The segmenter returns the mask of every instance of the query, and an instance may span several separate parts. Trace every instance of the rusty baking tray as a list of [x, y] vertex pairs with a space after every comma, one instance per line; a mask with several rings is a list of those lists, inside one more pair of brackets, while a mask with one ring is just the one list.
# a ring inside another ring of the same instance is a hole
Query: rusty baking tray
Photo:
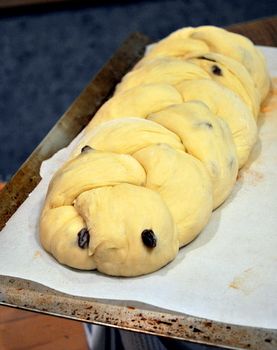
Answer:
[[[5, 276], [0, 276], [0, 304], [71, 319], [109, 326], [176, 339], [234, 349], [277, 349], [277, 330], [241, 326], [217, 322], [170, 311], [134, 301], [123, 301], [76, 297], [53, 290], [37, 283], [17, 278]], [[98, 109], [111, 95], [115, 86], [132, 66], [136, 63], [143, 54], [145, 46], [151, 41], [141, 33], [133, 33], [123, 44], [83, 91], [13, 177], [0, 194], [0, 229], [2, 229], [9, 218], [16, 210], [40, 181], [39, 171], [42, 161], [50, 157], [60, 149], [68, 145], [73, 138], [83, 129]]]

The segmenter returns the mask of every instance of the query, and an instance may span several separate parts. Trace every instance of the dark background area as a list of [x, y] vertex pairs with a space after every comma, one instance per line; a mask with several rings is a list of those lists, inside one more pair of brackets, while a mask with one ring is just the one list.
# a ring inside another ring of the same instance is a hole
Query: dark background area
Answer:
[[175, 0], [153, 1], [104, 1], [92, 4], [84, 3], [77, 5], [70, 3], [52, 4], [0, 10], [0, 181], [7, 181], [47, 133], [94, 75], [122, 42], [131, 32], [141, 31], [156, 41], [180, 27], [208, 24], [223, 26], [277, 14], [277, 0], [264, 1], [242, 0], [227, 1], [211, 0]]

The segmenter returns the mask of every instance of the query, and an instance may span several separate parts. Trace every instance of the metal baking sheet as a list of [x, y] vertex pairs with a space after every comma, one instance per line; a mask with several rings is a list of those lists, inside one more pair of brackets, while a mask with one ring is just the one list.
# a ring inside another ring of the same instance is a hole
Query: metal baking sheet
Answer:
[[[246, 348], [255, 349], [272, 349], [277, 347], [277, 331], [230, 325], [159, 309], [149, 305], [134, 302], [88, 299], [70, 296], [50, 289], [33, 282], [2, 276], [0, 280], [0, 302], [4, 304], [84, 321], [115, 326], [122, 328], [203, 343], [224, 346], [236, 349]], [[135, 34], [128, 40], [101, 71], [69, 109], [46, 138], [23, 165], [1, 194], [0, 223], [1, 228], [33, 189], [40, 180], [39, 169], [41, 162], [69, 143], [87, 123], [91, 117], [112, 92], [115, 85], [139, 58], [142, 54], [148, 39], [139, 34]]]

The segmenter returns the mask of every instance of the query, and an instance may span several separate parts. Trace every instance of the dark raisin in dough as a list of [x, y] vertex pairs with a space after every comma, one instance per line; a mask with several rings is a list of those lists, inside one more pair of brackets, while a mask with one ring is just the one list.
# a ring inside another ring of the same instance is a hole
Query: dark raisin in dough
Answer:
[[144, 245], [150, 248], [152, 248], [156, 247], [157, 241], [156, 237], [152, 229], [147, 229], [143, 231], [141, 235]]
[[86, 146], [82, 147], [81, 152], [81, 153], [94, 149], [88, 145], [84, 145]]
[[77, 237], [78, 235], [78, 246], [83, 249], [88, 248], [89, 243], [90, 239], [90, 235], [88, 230], [85, 228], [84, 228], [79, 231]]
[[212, 68], [212, 73], [216, 75], [220, 76], [224, 75], [222, 73], [222, 71], [217, 65], [213, 65]]

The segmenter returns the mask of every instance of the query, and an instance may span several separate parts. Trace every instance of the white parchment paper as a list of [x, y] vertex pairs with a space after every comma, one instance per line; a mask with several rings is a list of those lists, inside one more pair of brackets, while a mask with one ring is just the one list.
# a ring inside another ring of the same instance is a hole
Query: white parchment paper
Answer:
[[[43, 180], [20, 207], [0, 233], [0, 274], [28, 279], [69, 294], [80, 296], [110, 299], [133, 300], [139, 301], [160, 307], [214, 320], [256, 327], [277, 328], [277, 112], [277, 98], [276, 93], [270, 100], [259, 120], [259, 139], [247, 164], [241, 173], [230, 197], [220, 208], [215, 211], [208, 225], [196, 240], [181, 250], [176, 260], [164, 268], [152, 274], [135, 278], [117, 278], [105, 276], [95, 272], [80, 272], [62, 266], [43, 250], [38, 239], [38, 222], [48, 183], [53, 173], [61, 164], [74, 144], [60, 151], [51, 159], [43, 163], [41, 171]], [[262, 47], [267, 60], [272, 78], [277, 77], [277, 63], [276, 59], [277, 49]]]

